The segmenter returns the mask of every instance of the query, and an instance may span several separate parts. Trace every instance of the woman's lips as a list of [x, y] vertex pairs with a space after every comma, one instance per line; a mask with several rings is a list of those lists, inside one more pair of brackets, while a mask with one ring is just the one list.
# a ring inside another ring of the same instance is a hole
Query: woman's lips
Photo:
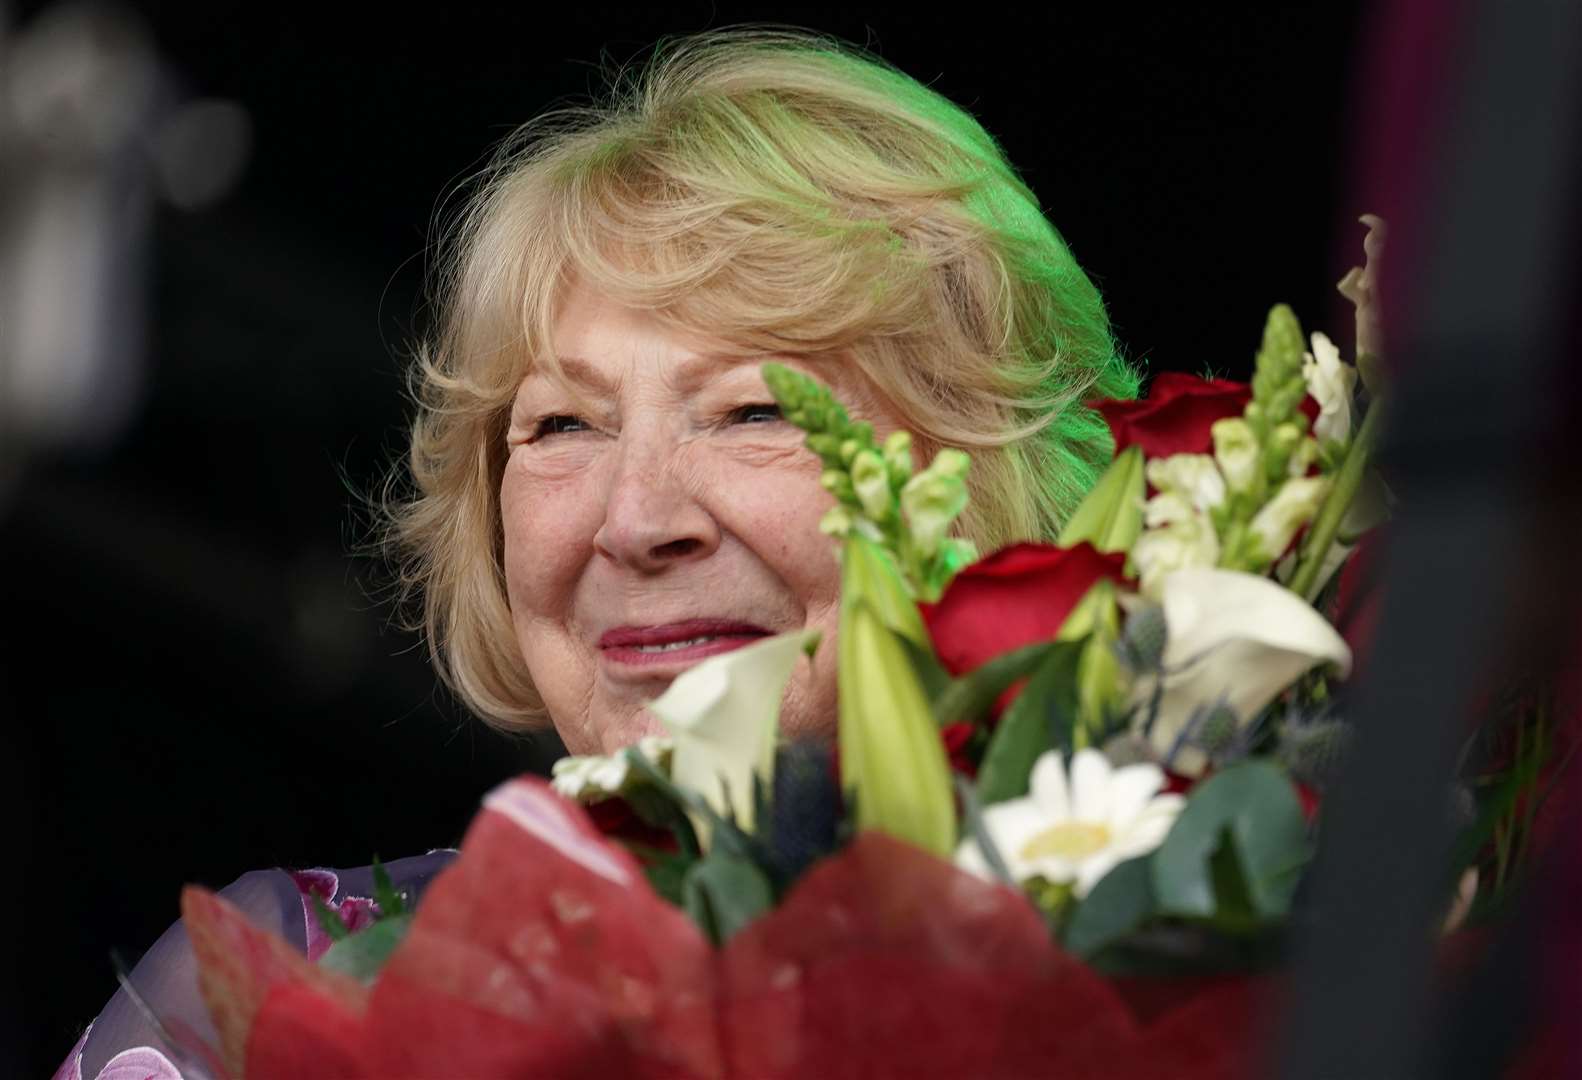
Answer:
[[[659, 625], [618, 627], [605, 632], [597, 641], [602, 657], [616, 665], [647, 668], [684, 668], [702, 659], [738, 648], [770, 635], [770, 631], [757, 625], [732, 620], [697, 619]], [[659, 670], [646, 673], [657, 675]]]

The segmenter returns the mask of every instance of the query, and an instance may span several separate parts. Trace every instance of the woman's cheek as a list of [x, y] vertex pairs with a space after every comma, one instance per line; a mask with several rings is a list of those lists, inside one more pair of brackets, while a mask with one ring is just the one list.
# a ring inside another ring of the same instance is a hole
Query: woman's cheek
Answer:
[[558, 598], [563, 602], [575, 587], [577, 576], [592, 554], [593, 538], [601, 521], [602, 505], [597, 496], [598, 461], [589, 461], [574, 469], [547, 469], [513, 455], [502, 480], [501, 505], [507, 575], [513, 606], [525, 600], [540, 614]]

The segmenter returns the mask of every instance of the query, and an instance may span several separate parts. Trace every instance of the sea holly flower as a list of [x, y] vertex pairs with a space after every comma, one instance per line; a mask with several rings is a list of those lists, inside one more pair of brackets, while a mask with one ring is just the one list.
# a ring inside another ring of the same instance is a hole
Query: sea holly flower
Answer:
[[[555, 761], [552, 767], [552, 787], [559, 794], [575, 801], [590, 803], [623, 794], [636, 776], [623, 751], [614, 755], [567, 756]], [[652, 735], [641, 738], [635, 747], [648, 760], [662, 770], [668, 770], [674, 743], [669, 737]]]
[[[1014, 880], [1021, 884], [1039, 878], [1056, 885], [1070, 885], [1073, 895], [1082, 899], [1117, 863], [1149, 853], [1161, 844], [1186, 802], [1180, 794], [1161, 794], [1166, 778], [1157, 764], [1137, 763], [1115, 769], [1101, 752], [1092, 748], [1076, 751], [1068, 769], [1058, 750], [1043, 753], [1032, 768], [1029, 795], [984, 807], [982, 824]], [[975, 838], [966, 840], [956, 851], [956, 865], [972, 873], [992, 880], [989, 864]]]
[[[746, 830], [754, 821], [754, 775], [767, 786], [771, 781], [781, 699], [799, 657], [818, 643], [817, 631], [798, 631], [775, 636], [704, 660], [675, 678], [668, 689], [648, 707], [667, 729], [674, 743], [670, 767], [671, 781], [698, 794], [722, 817], [732, 816]], [[708, 843], [707, 823], [695, 819], [701, 841]]]
[[1351, 669], [1351, 651], [1335, 629], [1301, 597], [1262, 576], [1216, 568], [1188, 568], [1166, 575], [1158, 592], [1167, 629], [1160, 686], [1148, 679], [1139, 680], [1133, 692], [1138, 718], [1157, 754], [1176, 772], [1190, 776], [1200, 775], [1208, 760], [1191, 742], [1190, 722], [1218, 707], [1228, 710], [1241, 725], [1249, 722], [1305, 672], [1320, 664], [1332, 664], [1343, 678]]
[[1162, 582], [1167, 576], [1184, 568], [1213, 566], [1220, 556], [1220, 543], [1210, 516], [1196, 508], [1178, 493], [1166, 492], [1149, 499], [1145, 509], [1145, 530], [1133, 546], [1130, 556], [1139, 580], [1139, 589], [1146, 596], [1156, 596]]
[[1302, 373], [1310, 396], [1319, 404], [1320, 412], [1314, 424], [1314, 433], [1320, 440], [1344, 443], [1349, 438], [1352, 426], [1351, 405], [1357, 377], [1357, 370], [1342, 361], [1338, 349], [1326, 335], [1316, 332], [1310, 336], [1312, 351], [1303, 355]]
[[1293, 477], [1285, 481], [1272, 499], [1262, 507], [1252, 519], [1249, 526], [1250, 531], [1258, 540], [1268, 560], [1277, 560], [1290, 544], [1297, 532], [1313, 518], [1332, 484], [1328, 477]]

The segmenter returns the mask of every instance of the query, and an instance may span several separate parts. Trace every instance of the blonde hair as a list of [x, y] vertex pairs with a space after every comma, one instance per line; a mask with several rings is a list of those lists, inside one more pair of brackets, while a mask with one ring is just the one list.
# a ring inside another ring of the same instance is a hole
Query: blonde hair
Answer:
[[514, 638], [503, 573], [499, 494], [508, 409], [528, 363], [556, 363], [549, 345], [557, 299], [574, 278], [682, 329], [700, 328], [747, 353], [786, 353], [851, 363], [925, 445], [972, 450], [971, 505], [959, 528], [985, 552], [1018, 539], [1049, 540], [1113, 452], [1106, 425], [1082, 401], [1135, 395], [1136, 375], [1117, 353], [1101, 298], [991, 136], [966, 111], [880, 60], [840, 42], [789, 30], [731, 30], [663, 43], [640, 71], [618, 74], [597, 106], [559, 109], [527, 125], [504, 143], [448, 236], [438, 278], [436, 333], [417, 352], [412, 376], [417, 404], [408, 464], [414, 492], [385, 502], [388, 537], [397, 553], [405, 597], [421, 593], [428, 643], [441, 675], [472, 710], [501, 729], [540, 726], [544, 713]]

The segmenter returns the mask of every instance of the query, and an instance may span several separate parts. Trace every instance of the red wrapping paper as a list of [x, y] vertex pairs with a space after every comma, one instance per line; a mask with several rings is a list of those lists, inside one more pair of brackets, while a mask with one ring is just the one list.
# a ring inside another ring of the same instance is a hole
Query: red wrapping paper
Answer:
[[1040, 918], [1022, 897], [876, 832], [861, 834], [846, 850], [814, 868], [778, 907], [715, 950], [681, 913], [653, 894], [631, 856], [602, 840], [585, 815], [535, 780], [522, 778], [493, 792], [465, 839], [459, 859], [430, 887], [407, 935], [369, 993], [306, 963], [285, 961], [229, 906], [196, 890], [189, 915], [209, 944], [247, 940], [242, 950], [199, 949], [200, 963], [223, 973], [204, 982], [212, 1008], [229, 1009], [243, 1046], [227, 1045], [229, 1065], [252, 1080], [379, 1076], [730, 1078], [983, 1077], [1223, 1077], [1247, 1074], [1259, 984], [1249, 979], [1134, 983], [1123, 992], [1053, 944]]

